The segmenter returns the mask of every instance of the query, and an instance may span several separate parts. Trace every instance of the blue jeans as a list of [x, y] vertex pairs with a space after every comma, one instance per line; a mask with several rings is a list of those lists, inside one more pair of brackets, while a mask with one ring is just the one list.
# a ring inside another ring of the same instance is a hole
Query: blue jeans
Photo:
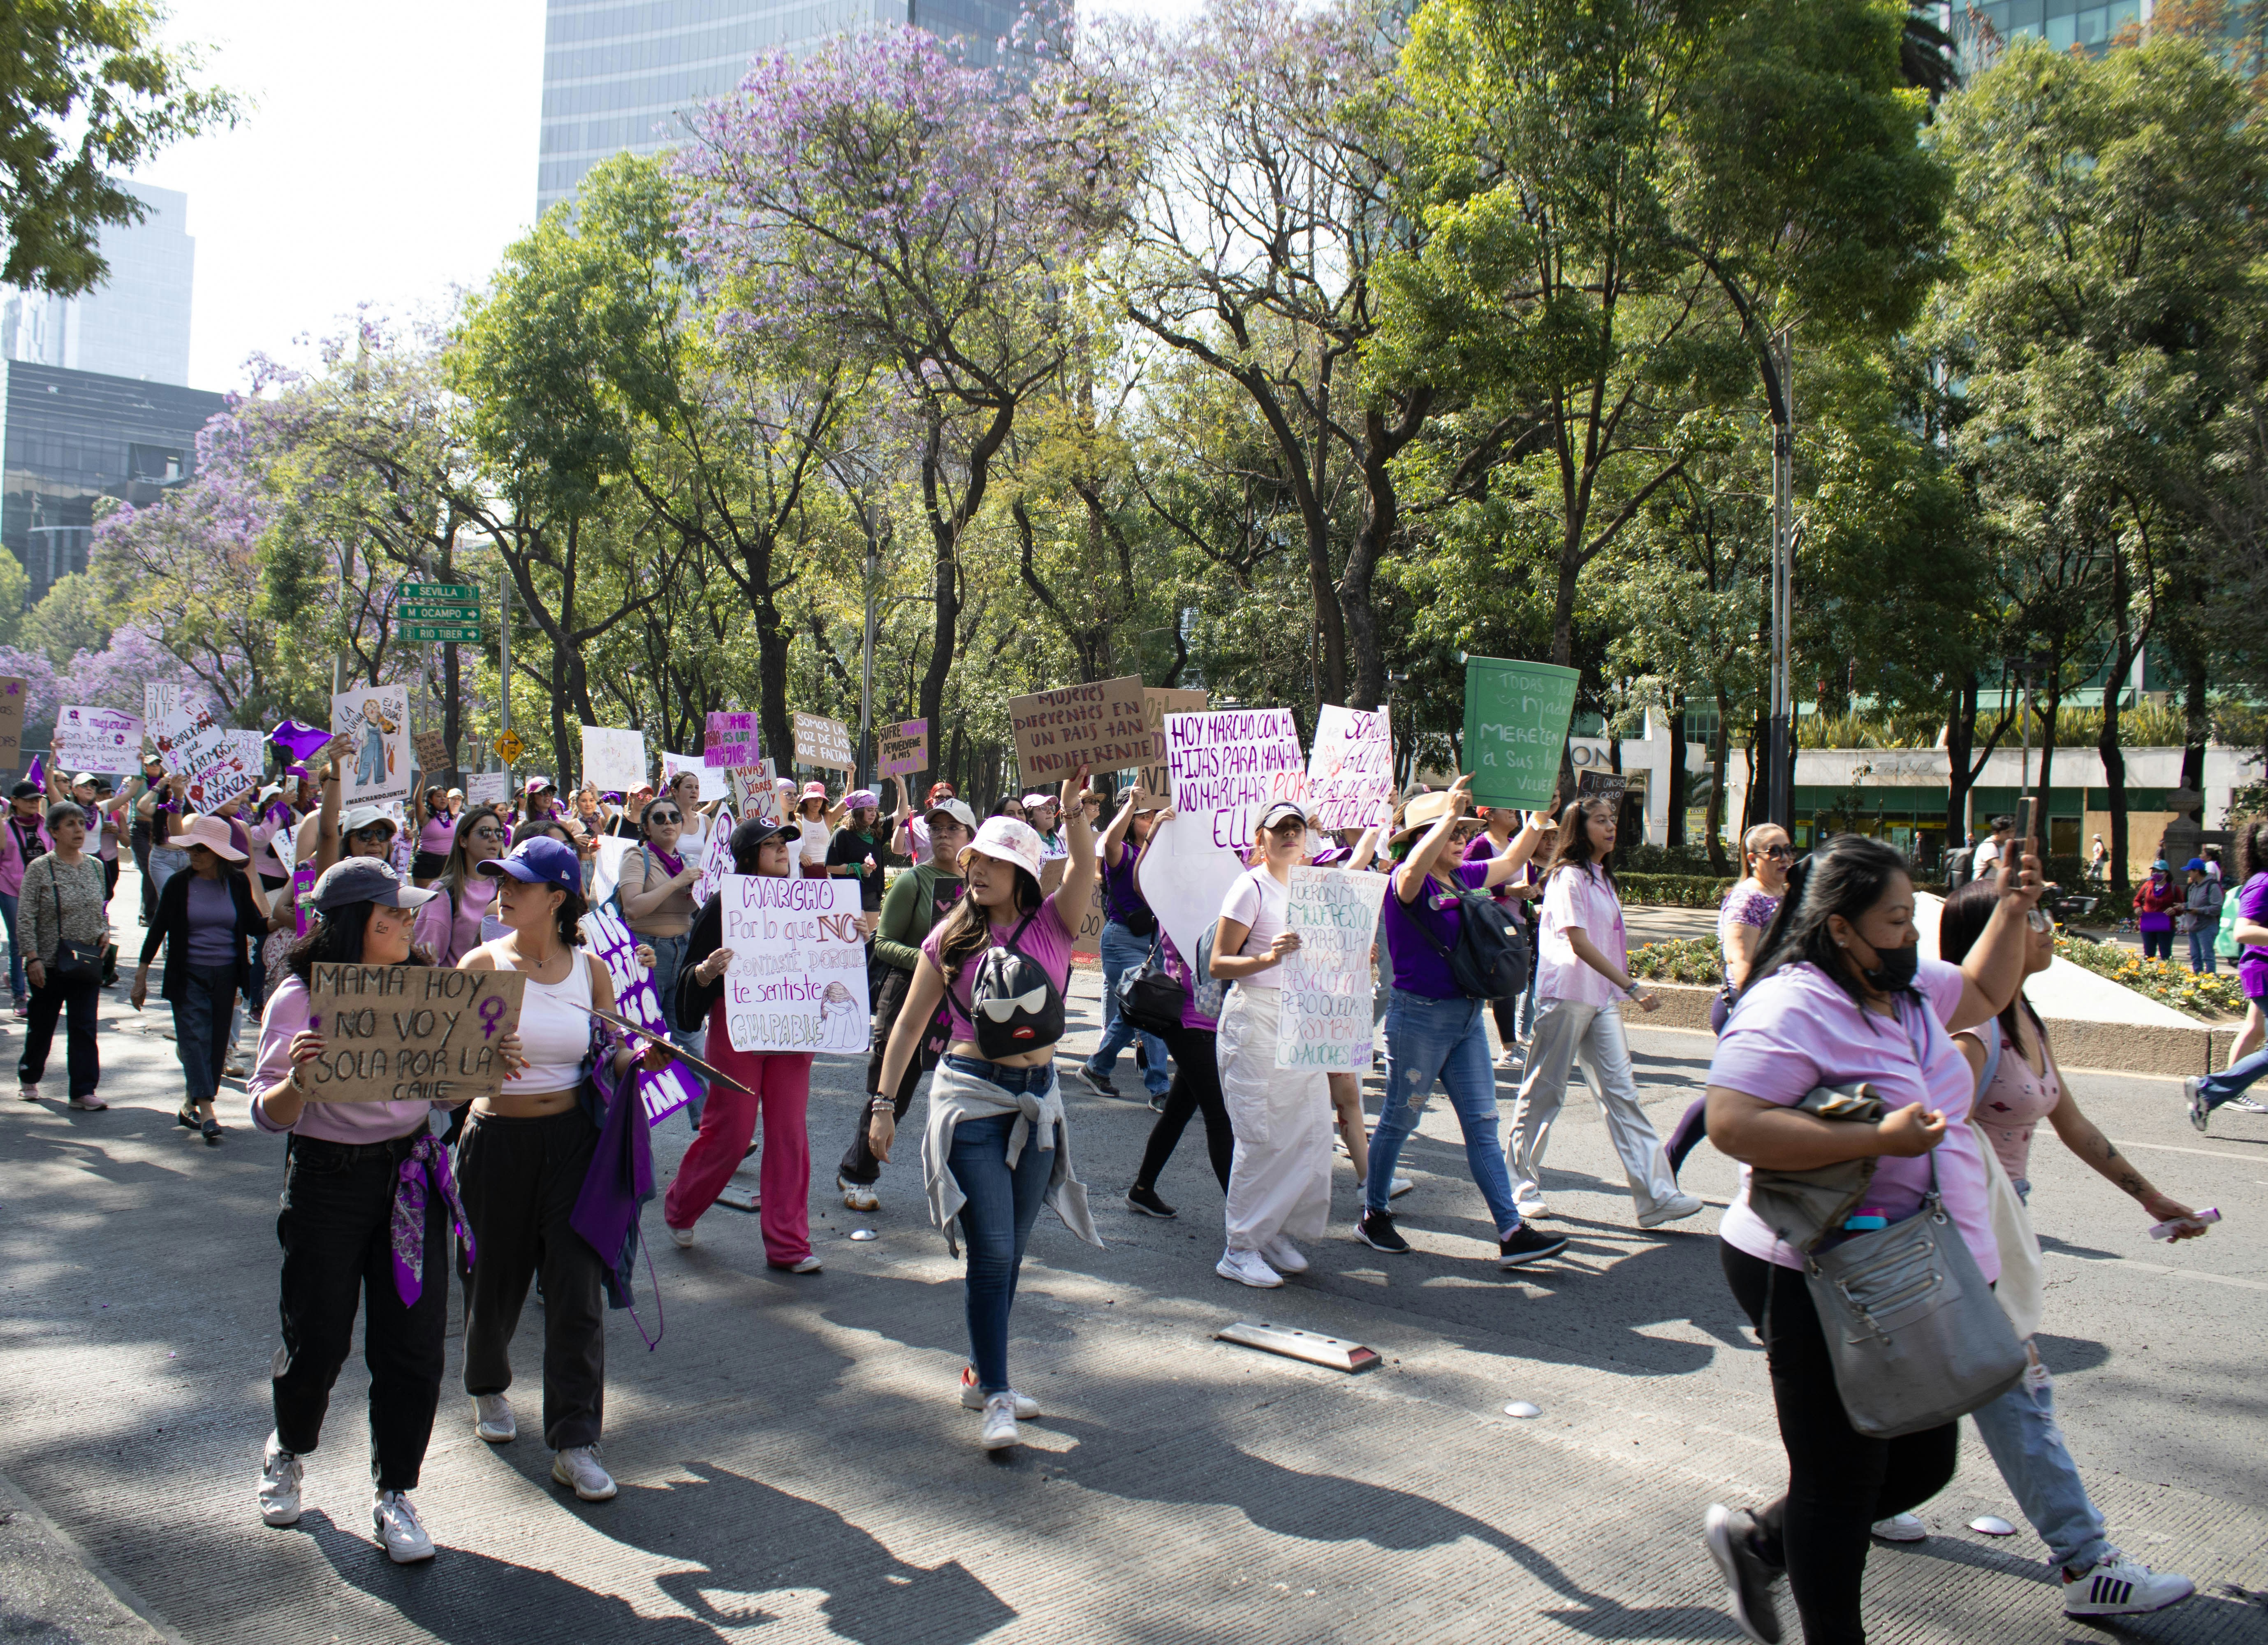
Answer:
[[1159, 1036], [1138, 1029], [1122, 1013], [1117, 989], [1123, 975], [1142, 963], [1152, 951], [1152, 941], [1138, 935], [1115, 919], [1104, 925], [1100, 941], [1100, 955], [1104, 981], [1104, 1026], [1101, 1042], [1085, 1066], [1091, 1073], [1106, 1081], [1110, 1079], [1119, 1051], [1139, 1039], [1145, 1049], [1146, 1066], [1143, 1071], [1144, 1085], [1152, 1097], [1164, 1096], [1170, 1085], [1167, 1047]]
[[[680, 1048], [696, 1056], [703, 1056], [703, 1036], [697, 1024], [689, 1029], [677, 1021], [678, 977], [689, 941], [689, 934], [656, 936], [633, 933], [636, 941], [652, 946], [657, 956], [652, 979], [670, 1040]], [[705, 1100], [705, 1086], [696, 1070], [687, 1069], [694, 1093], [684, 1109], [690, 1129], [697, 1135]]]
[[2171, 962], [2174, 933], [2171, 929], [2155, 930], [2145, 928], [2139, 933], [2146, 958], [2158, 958]]
[[1398, 1158], [1438, 1078], [1447, 1090], [1463, 1133], [1469, 1168], [1491, 1214], [1500, 1241], [1521, 1227], [1498, 1130], [1496, 1082], [1482, 1014], [1485, 1002], [1464, 998], [1437, 1000], [1395, 989], [1385, 1017], [1386, 1047], [1385, 1095], [1370, 1145], [1369, 1170], [1363, 1192], [1366, 1212], [1386, 1212]]
[[2216, 974], [2217, 965], [2213, 944], [2218, 933], [2217, 925], [2204, 925], [2188, 933], [2189, 957], [2193, 974]]
[[2204, 1076], [2201, 1088], [2208, 1111], [2242, 1094], [2268, 1070], [2268, 1045], [2239, 1060], [2222, 1072]]
[[9, 970], [11, 1000], [19, 1001], [27, 998], [28, 989], [18, 941], [18, 914], [19, 896], [12, 894], [0, 894], [0, 921], [4, 921], [9, 947]]
[[[1012, 1170], [1006, 1162], [1006, 1145], [1016, 1115], [1001, 1115], [961, 1122], [955, 1127], [948, 1157], [950, 1169], [967, 1199], [957, 1215], [966, 1252], [966, 1312], [973, 1363], [982, 1391], [988, 1396], [1009, 1389], [1007, 1358], [1009, 1324], [1020, 1265], [1031, 1231], [1043, 1203], [1057, 1155], [1029, 1137]], [[1018, 1071], [954, 1059], [980, 1077], [1003, 1086], [1020, 1072], [1038, 1077], [1031, 1089], [1044, 1092], [1051, 1068]], [[1064, 1146], [1059, 1129], [1055, 1146]]]
[[2117, 1551], [2106, 1538], [2103, 1518], [2087, 1494], [2053, 1413], [2051, 1381], [2036, 1367], [2013, 1389], [1971, 1414], [2005, 1481], [2027, 1517], [2049, 1548], [2053, 1564], [2082, 1572]]
[[177, 1052], [185, 1076], [185, 1107], [214, 1102], [227, 1055], [236, 1043], [229, 1032], [236, 998], [236, 975], [233, 964], [210, 966], [183, 963], [179, 985], [180, 997], [172, 1003]]

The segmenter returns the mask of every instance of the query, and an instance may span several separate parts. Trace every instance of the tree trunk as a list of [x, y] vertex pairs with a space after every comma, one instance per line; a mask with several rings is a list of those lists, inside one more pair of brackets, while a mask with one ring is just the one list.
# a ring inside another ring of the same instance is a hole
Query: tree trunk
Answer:
[[1716, 731], [1712, 745], [1712, 785], [1706, 821], [1707, 838], [1712, 873], [1721, 877], [1729, 872], [1729, 863], [1723, 837], [1726, 815], [1726, 787], [1728, 768], [1728, 730], [1729, 705], [1727, 694], [1720, 687], [1715, 693], [1718, 711]]
[[1766, 819], [1764, 774], [1759, 769], [1758, 748], [1768, 746], [1768, 701], [1760, 696], [1745, 747], [1747, 779], [1743, 800], [1740, 833], [1743, 839], [1749, 829]]
[[1954, 693], [1946, 739], [1948, 782], [1948, 795], [1946, 815], [1948, 851], [1967, 845], [1969, 795], [1972, 783], [1970, 758], [1974, 744], [1974, 730], [1979, 696], [1979, 681], [1972, 669]]
[[2210, 719], [2207, 691], [2208, 679], [2205, 660], [2201, 654], [2191, 659], [2186, 671], [2185, 700], [2186, 737], [2182, 773], [2182, 786], [2203, 793], [2206, 749], [2210, 737]]

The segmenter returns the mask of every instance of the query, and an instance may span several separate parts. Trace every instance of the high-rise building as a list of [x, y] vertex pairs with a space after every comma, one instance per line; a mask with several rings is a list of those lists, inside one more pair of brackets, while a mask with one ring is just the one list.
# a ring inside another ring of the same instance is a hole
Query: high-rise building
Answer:
[[616, 151], [654, 152], [682, 138], [680, 112], [737, 86], [755, 53], [778, 48], [802, 49], [838, 33], [879, 26], [912, 24], [967, 42], [971, 63], [990, 62], [995, 41], [1011, 35], [1026, 6], [1018, 0], [548, 0], [538, 178], [538, 212], [569, 200], [590, 167]]
[[0, 286], [0, 358], [161, 383], [186, 385], [188, 373], [195, 242], [187, 231], [187, 195], [128, 181], [122, 184], [148, 208], [142, 222], [106, 225], [97, 244], [110, 269], [101, 286], [74, 299]]

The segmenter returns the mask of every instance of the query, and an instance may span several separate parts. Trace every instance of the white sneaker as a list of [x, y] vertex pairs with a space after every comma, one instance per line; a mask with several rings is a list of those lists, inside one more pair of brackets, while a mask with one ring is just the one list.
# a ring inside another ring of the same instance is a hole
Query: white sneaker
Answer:
[[551, 1476], [556, 1483], [571, 1486], [578, 1499], [587, 1501], [610, 1501], [616, 1494], [617, 1486], [599, 1462], [595, 1445], [564, 1448], [556, 1453]]
[[879, 1199], [871, 1185], [845, 1183], [838, 1175], [836, 1184], [841, 1191], [844, 1206], [852, 1211], [863, 1213], [873, 1213], [879, 1210]]
[[409, 1564], [433, 1559], [436, 1546], [421, 1524], [410, 1500], [402, 1492], [380, 1492], [375, 1495], [372, 1513], [375, 1535], [391, 1560], [397, 1564]]
[[[985, 1410], [987, 1398], [976, 1379], [973, 1367], [964, 1368], [961, 1386], [961, 1403], [964, 1408], [975, 1411]], [[1037, 1400], [1012, 1389], [1006, 1391], [1014, 1406], [1013, 1415], [1021, 1420], [1036, 1419], [1041, 1413]]]
[[1397, 1177], [1391, 1179], [1389, 1189], [1389, 1199], [1399, 1198], [1410, 1192], [1414, 1187], [1413, 1179]]
[[1283, 1285], [1282, 1276], [1257, 1252], [1226, 1250], [1216, 1266], [1216, 1272], [1222, 1277], [1256, 1288], [1273, 1288]]
[[2192, 1581], [2177, 1574], [2153, 1572], [2149, 1568], [2117, 1552], [2075, 1577], [2066, 1570], [2063, 1576], [2064, 1613], [2072, 1616], [2104, 1616], [2144, 1614], [2161, 1610], [2191, 1597], [2196, 1590]]
[[301, 1514], [301, 1492], [304, 1464], [298, 1455], [283, 1450], [278, 1437], [272, 1432], [264, 1449], [262, 1469], [257, 1494], [262, 1522], [271, 1526], [287, 1526], [298, 1523]]
[[1550, 1215], [1547, 1205], [1541, 1199], [1531, 1201], [1515, 1201], [1515, 1210], [1522, 1222], [1531, 1222]]
[[1019, 1441], [1016, 1398], [1011, 1391], [990, 1396], [983, 1403], [983, 1420], [980, 1442], [984, 1450], [995, 1450], [1015, 1445]]
[[492, 1444], [508, 1442], [516, 1438], [516, 1420], [507, 1398], [503, 1393], [473, 1397], [475, 1408], [475, 1432], [477, 1437]]
[[1649, 1229], [1697, 1214], [1705, 1208], [1705, 1201], [1696, 1196], [1681, 1193], [1658, 1206], [1652, 1211], [1640, 1214], [1637, 1221], [1641, 1228]]
[[1282, 1274], [1291, 1275], [1307, 1272], [1310, 1263], [1289, 1238], [1279, 1236], [1263, 1247], [1262, 1253], [1266, 1261]]
[[822, 1260], [815, 1254], [811, 1254], [792, 1264], [768, 1264], [773, 1270], [798, 1274], [809, 1274], [822, 1272]]
[[696, 1236], [695, 1229], [691, 1227], [681, 1228], [665, 1224], [672, 1243], [680, 1249], [689, 1248], [695, 1243]]
[[1923, 1522], [1913, 1513], [1902, 1513], [1875, 1523], [1870, 1528], [1874, 1537], [1888, 1541], [1902, 1543], [1913, 1543], [1927, 1540], [1928, 1533]]

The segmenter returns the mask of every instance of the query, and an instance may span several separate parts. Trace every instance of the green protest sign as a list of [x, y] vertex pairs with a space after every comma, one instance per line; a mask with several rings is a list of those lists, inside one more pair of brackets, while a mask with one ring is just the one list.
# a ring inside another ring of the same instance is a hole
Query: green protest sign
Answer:
[[1472, 794], [1476, 804], [1536, 808], [1550, 805], [1557, 785], [1579, 681], [1578, 671], [1549, 664], [1468, 656], [1463, 742], [1464, 770], [1473, 776]]

